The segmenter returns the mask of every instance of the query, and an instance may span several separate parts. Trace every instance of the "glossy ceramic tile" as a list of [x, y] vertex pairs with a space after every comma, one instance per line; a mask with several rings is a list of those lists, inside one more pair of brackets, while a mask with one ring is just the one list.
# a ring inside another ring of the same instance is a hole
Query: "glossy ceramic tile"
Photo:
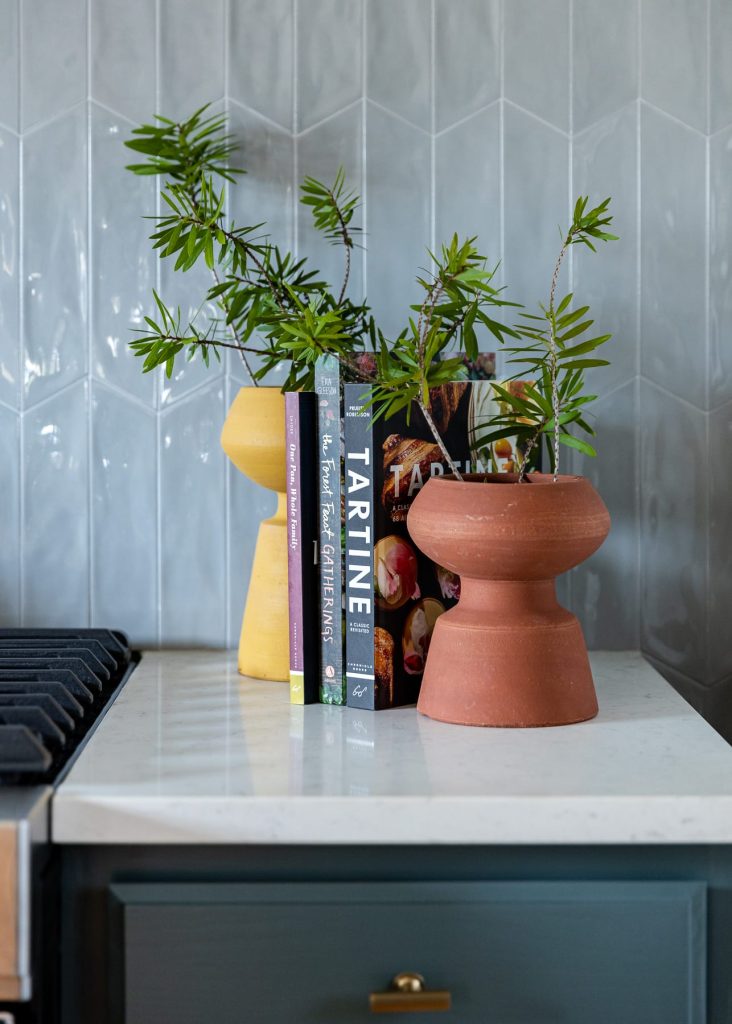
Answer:
[[705, 267], [706, 228], [705, 217], [705, 140], [691, 130], [651, 108], [643, 106], [641, 112], [641, 324], [642, 330], [641, 367], [647, 377], [701, 408], [706, 406], [705, 337], [706, 312]]
[[24, 129], [58, 114], [84, 99], [86, 94], [87, 31], [86, 20], [87, 0], [20, 0], [22, 14], [21, 23], [22, 67], [21, 95], [22, 99], [21, 122]]
[[504, 97], [566, 131], [569, 127], [570, 84], [569, 79], [569, 0], [509, 0], [504, 6]]
[[435, 127], [439, 132], [496, 100], [500, 95], [500, 3], [496, 0], [435, 0]]
[[709, 373], [709, 404], [713, 408], [732, 399], [732, 187], [732, 129], [727, 129], [714, 137], [710, 142], [710, 300]]
[[13, 624], [20, 620], [20, 471], [21, 457], [19, 439], [19, 418], [17, 414], [0, 405], [0, 492], [2, 496], [2, 516], [0, 530], [0, 624]]
[[366, 16], [367, 28], [366, 44], [367, 52], [367, 95], [382, 106], [428, 131], [432, 129], [431, 90], [431, 0], [401, 0], [396, 4], [391, 0], [367, 0]]
[[572, 70], [573, 131], [578, 132], [636, 99], [638, 92], [638, 46], [639, 0], [614, 0], [610, 18], [606, 0], [582, 0], [573, 6]]
[[694, 0], [641, 0], [641, 97], [700, 131], [707, 131], [707, 61], [708, 5]]
[[[307, 175], [329, 184], [333, 182], [340, 166], [346, 173], [347, 188], [364, 197], [362, 173], [363, 125], [363, 104], [358, 103], [297, 138], [298, 187]], [[319, 269], [324, 279], [330, 283], [337, 294], [340, 289], [344, 273], [344, 252], [342, 247], [333, 245], [314, 228], [311, 208], [302, 204], [298, 193], [297, 213], [298, 229], [298, 252], [301, 257], [307, 257], [314, 267]], [[363, 247], [351, 249], [351, 269], [349, 294], [360, 301], [364, 293], [363, 272], [364, 251]], [[352, 226], [364, 228], [364, 209], [362, 204], [354, 215]], [[365, 244], [362, 234], [359, 246]]]
[[226, 642], [226, 560], [225, 457], [218, 441], [225, 414], [222, 383], [215, 383], [164, 412], [160, 422], [160, 470], [161, 506], [160, 511], [161, 533], [160, 559], [161, 567], [161, 631], [168, 644], [186, 646], [204, 645], [223, 646]]
[[235, 103], [231, 103], [229, 113], [230, 130], [240, 146], [234, 157], [246, 172], [230, 190], [229, 210], [238, 226], [265, 223], [261, 231], [268, 233], [273, 242], [289, 250], [293, 244], [293, 173], [294, 167], [293, 140], [289, 134]]
[[95, 382], [92, 387], [91, 426], [91, 474], [92, 500], [91, 545], [92, 625], [119, 628], [127, 631], [136, 644], [157, 644], [157, 464], [151, 454], [157, 447], [157, 421], [153, 413]]
[[[158, 112], [156, 105], [156, 5], [148, 0], [125, 0], [124, 4], [115, 0], [95, 0], [89, 7], [89, 16], [91, 93], [97, 101], [137, 123], [151, 121], [154, 114]], [[135, 54], [135, 71], [130, 74], [130, 54]]]
[[208, 0], [205, 4], [195, 0], [159, 0], [160, 33], [159, 40], [159, 113], [174, 119], [188, 116], [201, 106], [219, 99], [224, 96], [224, 0]]
[[591, 442], [598, 452], [598, 458], [583, 457], [575, 462], [575, 468], [591, 481], [607, 505], [612, 522], [610, 535], [598, 552], [572, 573], [572, 601], [574, 610], [579, 614], [589, 647], [596, 649], [636, 649], [639, 643], [639, 547], [638, 498], [639, 476], [637, 435], [638, 403], [638, 381], [633, 380], [589, 406], [591, 421], [597, 435]]
[[[23, 174], [24, 260], [23, 272], [24, 330], [24, 390], [29, 404], [43, 399], [85, 373], [87, 368], [87, 298], [88, 276], [86, 151], [87, 141], [87, 119], [84, 105], [77, 108], [25, 137]], [[54, 168], [53, 189], [49, 188], [49, 166]]]
[[[730, 511], [732, 507], [732, 477], [727, 468], [732, 447], [732, 401], [711, 414], [709, 420], [709, 542], [708, 639], [709, 646], [708, 683], [716, 683], [732, 675], [732, 646], [729, 634], [729, 611], [732, 606], [732, 545], [730, 541]], [[728, 719], [732, 719], [728, 708]]]
[[672, 667], [700, 680], [706, 675], [707, 557], [708, 503], [707, 488], [709, 469], [705, 414], [653, 384], [643, 381], [641, 391], [641, 541], [642, 549], [641, 592], [641, 639], [644, 649]]
[[0, 128], [0, 400], [14, 407], [19, 404], [20, 354], [20, 333], [19, 300], [20, 275], [19, 254], [19, 224], [20, 204], [19, 181], [19, 144], [16, 136]]
[[157, 191], [155, 178], [134, 176], [124, 168], [132, 154], [122, 144], [130, 135], [130, 123], [93, 104], [91, 108], [90, 139], [93, 172], [91, 198], [91, 355], [93, 373], [101, 380], [122, 388], [151, 405], [155, 402], [155, 374], [142, 374], [142, 360], [135, 356], [130, 346], [136, 328], [148, 330], [143, 316], [153, 314], [152, 290], [155, 286], [158, 257], [154, 254], [148, 237], [154, 228], [152, 222], [143, 218], [155, 212]]
[[70, 627], [89, 624], [89, 557], [88, 394], [87, 381], [79, 381], [25, 414], [23, 426], [23, 586], [22, 619], [24, 625]]
[[436, 245], [449, 241], [455, 231], [462, 237], [478, 236], [477, 246], [492, 267], [501, 260], [500, 120], [500, 105], [496, 103], [453, 128], [439, 135], [436, 141], [435, 170]]
[[228, 56], [228, 96], [266, 116], [288, 130], [293, 128], [293, 79], [292, 70], [294, 57], [293, 36], [293, 0], [229, 0], [229, 18], [227, 34]]
[[303, 130], [346, 106], [362, 94], [362, 46], [363, 4], [367, 0], [320, 0], [315, 7], [306, 1], [297, 4], [297, 130]]
[[0, 37], [0, 123], [14, 130], [18, 130], [19, 114], [19, 8], [20, 0], [0, 0], [0, 24], [4, 27]]
[[430, 189], [429, 184], [430, 140], [423, 132], [369, 104], [367, 111], [367, 190], [368, 196], [367, 227], [368, 235], [367, 292], [377, 320], [387, 334], [395, 335], [408, 323], [409, 304], [420, 299], [420, 290], [414, 279], [420, 269], [428, 264], [426, 250], [430, 244]]
[[713, 132], [732, 124], [732, 62], [729, 57], [732, 50], [732, 5], [726, 0], [710, 0], [710, 122], [709, 129]]
[[[732, 127], [731, 14], [726, 0], [418, 0], [144, 0], [0, 0], [0, 416], [7, 420], [12, 453], [13, 408], [24, 408], [25, 446], [42, 501], [25, 481], [32, 517], [24, 526], [26, 604], [37, 617], [105, 615], [118, 607], [96, 545], [107, 519], [133, 517], [153, 481], [162, 488], [166, 546], [155, 566], [163, 641], [236, 640], [257, 523], [273, 499], [227, 467], [217, 445], [226, 399], [246, 376], [233, 353], [220, 368], [181, 363], [172, 381], [142, 376], [127, 346], [130, 330], [148, 310], [152, 283], [185, 319], [197, 311], [211, 278], [203, 266], [181, 276], [151, 255], [140, 214], [153, 208], [156, 184], [124, 173], [121, 139], [127, 123], [159, 112], [179, 117], [206, 101], [230, 111], [249, 174], [232, 193], [231, 213], [239, 224], [267, 219], [277, 243], [310, 253], [334, 280], [342, 253], [317, 243], [297, 199], [297, 178], [311, 172], [328, 179], [341, 161], [364, 196], [368, 254], [354, 253], [353, 295], [366, 291], [388, 334], [402, 328], [427, 246], [457, 231], [478, 233], [487, 255], [506, 259], [500, 273], [514, 296], [532, 304], [546, 297], [557, 248], [557, 224], [566, 224], [570, 194], [612, 195], [619, 241], [597, 254], [574, 252], [572, 284], [615, 338], [608, 350], [613, 366], [587, 378], [601, 394], [601, 458], [590, 466], [615, 511], [616, 530], [592, 564], [560, 581], [564, 598], [585, 620], [591, 642], [614, 645], [629, 635], [633, 602], [620, 606], [621, 582], [632, 591], [630, 488], [622, 484], [633, 429], [663, 453], [641, 479], [645, 510], [668, 500], [668, 452], [692, 462], [697, 494], [710, 489], [710, 518], [685, 496], [680, 513], [719, 548], [732, 512], [722, 473], [713, 477], [707, 455], [723, 461], [724, 411], [732, 397], [728, 128]], [[693, 655], [714, 614], [698, 598], [695, 573], [679, 566], [680, 533], [663, 525], [641, 549], [649, 581], [643, 600], [654, 645], [672, 662], [682, 650], [685, 678], [715, 679], [728, 663], [710, 638], [708, 666]], [[693, 408], [671, 399], [674, 420], [665, 422], [667, 404], [652, 401], [640, 425], [629, 400], [639, 366], [646, 376], [700, 408], [717, 410], [705, 433]], [[40, 528], [57, 509], [78, 570], [71, 587]], [[37, 471], [70, 447], [79, 458], [109, 459], [108, 471], [93, 461], [91, 481], [78, 461], [61, 480]], [[48, 409], [60, 416], [59, 449], [42, 448], [36, 417]], [[88, 423], [71, 402], [90, 378], [95, 395], [105, 395]], [[150, 606], [147, 555], [130, 567], [142, 609]], [[189, 543], [190, 522], [204, 534], [179, 568], [174, 552]], [[0, 595], [17, 591], [12, 561], [0, 570]], [[171, 443], [143, 458], [152, 424]], [[120, 594], [118, 614], [133, 623], [135, 611]], [[122, 545], [109, 565], [128, 569]], [[69, 520], [70, 491], [81, 519]], [[636, 124], [641, 87], [646, 104]], [[220, 524], [206, 534], [203, 519]]]
[[613, 338], [599, 355], [610, 360], [611, 366], [587, 371], [588, 384], [602, 393], [634, 377], [637, 372], [639, 347], [638, 328], [638, 278], [637, 151], [638, 103], [635, 102], [604, 118], [573, 139], [573, 196], [589, 195], [592, 204], [612, 196], [613, 232], [620, 240], [599, 245], [595, 254], [582, 246], [573, 250], [572, 285], [579, 305], [589, 304], [599, 333], [613, 333]]
[[[557, 225], [566, 224], [568, 217], [568, 192], [569, 150], [567, 137], [507, 102], [504, 111], [504, 278], [508, 298], [524, 303], [534, 311], [537, 303], [548, 300], [550, 284], [560, 242]], [[564, 271], [560, 287], [566, 290], [568, 278]]]

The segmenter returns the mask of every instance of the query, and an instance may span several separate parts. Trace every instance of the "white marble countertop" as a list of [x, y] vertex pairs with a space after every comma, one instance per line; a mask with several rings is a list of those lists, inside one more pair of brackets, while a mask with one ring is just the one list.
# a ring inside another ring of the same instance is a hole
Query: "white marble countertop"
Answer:
[[57, 843], [447, 844], [732, 843], [732, 750], [637, 653], [595, 653], [592, 658], [601, 711], [595, 721], [561, 728], [501, 730], [451, 726], [428, 720], [409, 708], [374, 713], [318, 705], [290, 706], [287, 685], [239, 678], [234, 653], [199, 651], [147, 652], [53, 800], [52, 831]]

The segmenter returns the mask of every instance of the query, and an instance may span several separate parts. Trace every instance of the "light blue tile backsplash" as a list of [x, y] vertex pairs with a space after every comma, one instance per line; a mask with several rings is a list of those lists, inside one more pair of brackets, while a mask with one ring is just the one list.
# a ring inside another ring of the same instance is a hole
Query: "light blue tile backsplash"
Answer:
[[732, 496], [728, 482], [732, 419], [732, 15], [726, 0], [343, 0], [0, 0], [0, 489], [3, 505], [0, 557], [0, 616], [4, 624], [107, 623], [128, 629], [136, 643], [235, 644], [259, 518], [272, 510], [272, 496], [242, 478], [226, 461], [217, 443], [226, 406], [247, 376], [235, 357], [207, 373], [198, 363], [178, 368], [172, 381], [142, 376], [127, 343], [149, 308], [153, 285], [185, 312], [195, 310], [207, 278], [203, 269], [175, 276], [150, 253], [144, 214], [156, 212], [157, 184], [125, 173], [123, 141], [137, 120], [159, 113], [179, 117], [208, 100], [228, 111], [247, 173], [231, 202], [238, 222], [267, 219], [278, 242], [313, 255], [331, 277], [339, 271], [340, 254], [318, 241], [297, 202], [297, 183], [306, 173], [330, 177], [341, 162], [363, 196], [367, 251], [354, 254], [352, 295], [367, 294], [387, 331], [402, 327], [425, 250], [456, 231], [476, 233], [514, 296], [532, 304], [545, 297], [559, 233], [574, 194], [612, 195], [620, 241], [600, 254], [573, 253], [562, 282], [590, 300], [599, 322], [615, 333], [612, 370], [596, 375], [599, 461], [574, 465], [591, 476], [612, 510], [612, 537], [588, 564], [562, 582], [562, 594], [583, 619], [591, 646], [641, 646], [681, 677], [708, 688], [732, 673], [724, 622], [732, 595], [732, 569], [726, 555]]

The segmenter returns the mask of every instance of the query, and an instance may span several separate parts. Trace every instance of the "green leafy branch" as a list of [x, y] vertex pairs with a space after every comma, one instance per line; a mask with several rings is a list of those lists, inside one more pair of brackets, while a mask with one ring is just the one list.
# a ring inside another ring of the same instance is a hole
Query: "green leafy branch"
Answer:
[[563, 261], [571, 245], [582, 244], [595, 253], [595, 242], [617, 240], [606, 229], [612, 222], [608, 199], [587, 211], [588, 197], [580, 197], [575, 204], [572, 223], [563, 240], [553, 271], [548, 306], [540, 305], [541, 315], [522, 313], [522, 323], [516, 327], [524, 344], [507, 347], [508, 363], [521, 366], [514, 378], [529, 376], [535, 381], [519, 390], [494, 387], [504, 405], [504, 412], [491, 420], [490, 428], [479, 440], [479, 444], [487, 444], [506, 436], [517, 435], [522, 453], [519, 469], [519, 482], [523, 482], [536, 457], [540, 437], [545, 436], [551, 469], [555, 482], [559, 474], [560, 444], [593, 456], [597, 453], [589, 442], [571, 432], [570, 427], [575, 426], [591, 437], [595, 431], [585, 418], [585, 407], [598, 397], [584, 393], [584, 374], [586, 369], [608, 365], [608, 360], [594, 357], [592, 353], [611, 339], [611, 334], [601, 334], [580, 340], [594, 324], [587, 305], [572, 310], [573, 294], [569, 293], [556, 303], [556, 289]]
[[[360, 229], [351, 223], [359, 200], [346, 190], [344, 170], [340, 169], [331, 188], [309, 178], [304, 183], [302, 202], [311, 207], [316, 228], [334, 244], [342, 244], [345, 252], [344, 279], [337, 299], [305, 262], [283, 252], [268, 239], [263, 222], [239, 227], [225, 213], [226, 187], [216, 188], [214, 176], [231, 183], [241, 171], [226, 164], [235, 147], [232, 137], [226, 134], [224, 117], [203, 118], [205, 107], [181, 124], [159, 117], [157, 125], [142, 125], [125, 145], [146, 156], [146, 163], [128, 165], [137, 174], [165, 174], [168, 179], [160, 195], [167, 210], [158, 218], [151, 239], [161, 258], [175, 258], [174, 269], [186, 273], [203, 258], [214, 279], [204, 301], [218, 306], [221, 316], [211, 317], [203, 330], [193, 321], [181, 327], [179, 310], [174, 312], [155, 294], [159, 317], [146, 320], [147, 328], [133, 344], [134, 352], [144, 358], [143, 369], [146, 373], [162, 364], [170, 376], [177, 358], [185, 349], [190, 360], [200, 351], [205, 360], [220, 347], [238, 351], [254, 385], [281, 362], [290, 363], [286, 387], [312, 386], [315, 359], [325, 351], [335, 353], [357, 378], [362, 375], [352, 356], [361, 349], [368, 329], [368, 307], [345, 298], [350, 272], [350, 253]], [[254, 371], [246, 356], [257, 355], [261, 365]], [[249, 344], [256, 331], [259, 347]]]
[[[370, 404], [375, 407], [375, 418], [390, 417], [402, 409], [409, 411], [412, 401], [416, 402], [450, 470], [459, 480], [463, 477], [447, 449], [431, 415], [430, 390], [457, 378], [463, 366], [459, 353], [465, 352], [471, 360], [478, 357], [478, 343], [475, 327], [481, 325], [500, 341], [519, 337], [517, 332], [494, 318], [489, 310], [517, 305], [501, 298], [501, 290], [491, 285], [497, 268], [489, 268], [487, 261], [477, 250], [475, 237], [461, 241], [455, 234], [449, 244], [442, 246], [438, 254], [429, 253], [433, 263], [433, 270], [416, 279], [424, 292], [422, 303], [411, 307], [418, 317], [410, 317], [408, 325], [393, 341], [388, 341], [379, 330], [372, 330], [372, 344], [377, 353], [378, 382], [373, 389]], [[450, 356], [447, 349], [456, 350], [456, 355]]]

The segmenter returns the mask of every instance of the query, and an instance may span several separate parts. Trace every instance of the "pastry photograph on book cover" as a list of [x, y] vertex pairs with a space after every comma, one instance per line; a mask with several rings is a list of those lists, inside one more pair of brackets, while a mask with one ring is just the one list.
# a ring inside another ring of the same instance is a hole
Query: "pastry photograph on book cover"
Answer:
[[[372, 418], [369, 385], [345, 384], [346, 642], [346, 674], [347, 704], [376, 710], [416, 702], [432, 633], [437, 618], [460, 598], [459, 576], [427, 559], [412, 542], [406, 524], [409, 507], [427, 479], [446, 472], [442, 454], [417, 404], [387, 420]], [[480, 445], [482, 427], [501, 403], [491, 383], [477, 369], [472, 379], [445, 384], [430, 391], [431, 413], [444, 443], [461, 472], [514, 472], [518, 454], [514, 438], [501, 439], [492, 445]], [[526, 382], [512, 380], [502, 385], [520, 393]]]

